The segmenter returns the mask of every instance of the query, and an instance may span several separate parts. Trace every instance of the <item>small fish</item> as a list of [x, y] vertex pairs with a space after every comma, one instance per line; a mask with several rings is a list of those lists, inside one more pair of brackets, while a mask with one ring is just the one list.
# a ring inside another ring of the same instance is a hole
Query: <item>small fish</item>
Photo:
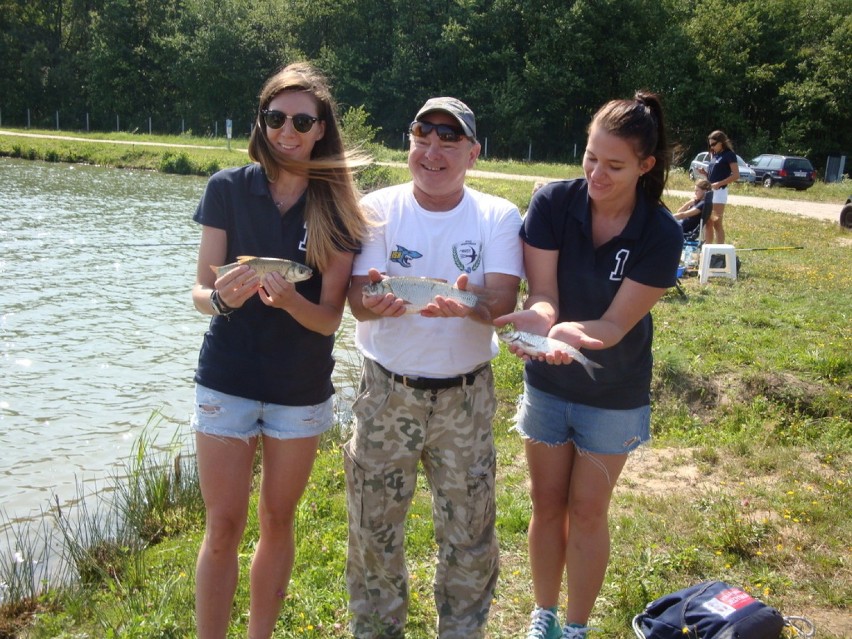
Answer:
[[216, 273], [217, 279], [240, 265], [245, 265], [256, 271], [262, 282], [266, 275], [276, 272], [289, 282], [294, 283], [306, 280], [312, 277], [313, 272], [311, 268], [291, 260], [250, 256], [238, 256], [236, 262], [220, 266], [213, 266], [209, 267]]
[[423, 310], [437, 296], [453, 299], [469, 307], [473, 308], [477, 306], [479, 299], [476, 295], [468, 291], [461, 290], [441, 280], [431, 278], [411, 277], [390, 277], [377, 282], [373, 282], [363, 287], [364, 294], [372, 296], [390, 293], [406, 302], [406, 313], [417, 313]]
[[581, 364], [591, 378], [595, 380], [594, 369], [599, 369], [604, 367], [585, 356], [577, 349], [559, 340], [523, 331], [516, 330], [511, 322], [498, 330], [498, 337], [505, 343], [519, 347], [523, 352], [533, 357], [538, 357], [559, 350], [569, 353], [573, 359]]

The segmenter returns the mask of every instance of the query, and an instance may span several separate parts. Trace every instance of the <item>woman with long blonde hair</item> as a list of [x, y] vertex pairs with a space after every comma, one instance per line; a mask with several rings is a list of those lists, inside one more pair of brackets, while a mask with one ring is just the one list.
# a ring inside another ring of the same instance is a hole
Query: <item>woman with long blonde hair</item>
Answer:
[[[239, 576], [238, 551], [246, 523], [256, 450], [262, 450], [262, 471], [258, 510], [260, 532], [250, 570], [250, 610], [248, 635], [254, 639], [271, 638], [288, 586], [295, 556], [294, 516], [314, 461], [320, 435], [332, 426], [332, 346], [342, 317], [353, 257], [366, 229], [352, 172], [359, 159], [346, 155], [337, 122], [336, 107], [324, 77], [308, 63], [294, 63], [278, 71], [267, 80], [260, 93], [257, 120], [248, 145], [252, 164], [215, 173], [210, 179], [193, 219], [203, 226], [192, 298], [199, 312], [213, 316], [201, 348], [196, 375], [196, 401], [192, 423], [195, 430], [200, 483], [206, 509], [206, 531], [197, 559], [196, 581], [197, 636], [201, 639], [225, 638]], [[249, 264], [242, 264], [220, 275], [212, 268], [237, 261], [239, 256], [278, 258], [297, 263], [300, 277], [290, 278], [276, 272], [262, 275]]]

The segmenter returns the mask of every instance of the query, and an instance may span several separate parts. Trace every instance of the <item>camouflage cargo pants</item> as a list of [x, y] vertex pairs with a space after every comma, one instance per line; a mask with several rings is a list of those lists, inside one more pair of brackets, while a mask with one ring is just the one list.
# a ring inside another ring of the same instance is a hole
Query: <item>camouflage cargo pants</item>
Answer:
[[386, 376], [372, 361], [366, 359], [358, 397], [353, 407], [357, 423], [352, 437], [344, 447], [349, 524], [347, 571], [352, 633], [357, 639], [394, 639], [404, 637], [409, 598], [408, 577], [404, 553], [404, 522], [415, 490], [418, 461], [422, 463], [431, 488], [433, 518], [438, 551], [434, 590], [438, 614], [438, 636], [442, 639], [473, 639], [482, 638], [498, 575], [498, 548], [495, 530], [495, 454], [491, 425], [496, 406], [491, 368], [486, 366], [471, 385], [436, 391], [410, 389]]

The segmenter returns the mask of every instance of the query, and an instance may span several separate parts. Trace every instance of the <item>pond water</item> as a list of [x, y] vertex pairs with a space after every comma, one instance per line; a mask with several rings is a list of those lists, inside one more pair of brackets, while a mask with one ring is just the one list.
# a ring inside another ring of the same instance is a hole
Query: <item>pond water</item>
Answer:
[[[210, 318], [196, 312], [190, 299], [200, 228], [191, 218], [206, 183], [205, 178], [0, 158], [0, 401], [0, 506], [5, 521], [20, 521], [40, 515], [56, 498], [62, 503], [78, 498], [81, 487], [95, 489], [122, 469], [140, 433], [164, 446], [178, 437], [190, 441], [188, 424], [193, 398], [193, 372], [201, 339]], [[347, 315], [336, 386], [340, 388], [353, 378], [351, 348], [346, 345], [353, 321]]]

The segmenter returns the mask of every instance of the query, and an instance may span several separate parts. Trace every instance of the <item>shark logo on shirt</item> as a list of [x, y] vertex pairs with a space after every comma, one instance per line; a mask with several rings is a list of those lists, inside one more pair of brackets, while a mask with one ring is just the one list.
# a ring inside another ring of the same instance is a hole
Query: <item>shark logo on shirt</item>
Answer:
[[400, 245], [396, 245], [396, 249], [390, 252], [390, 261], [395, 262], [406, 268], [411, 268], [411, 260], [423, 257], [423, 255], [416, 251], [408, 249]]

